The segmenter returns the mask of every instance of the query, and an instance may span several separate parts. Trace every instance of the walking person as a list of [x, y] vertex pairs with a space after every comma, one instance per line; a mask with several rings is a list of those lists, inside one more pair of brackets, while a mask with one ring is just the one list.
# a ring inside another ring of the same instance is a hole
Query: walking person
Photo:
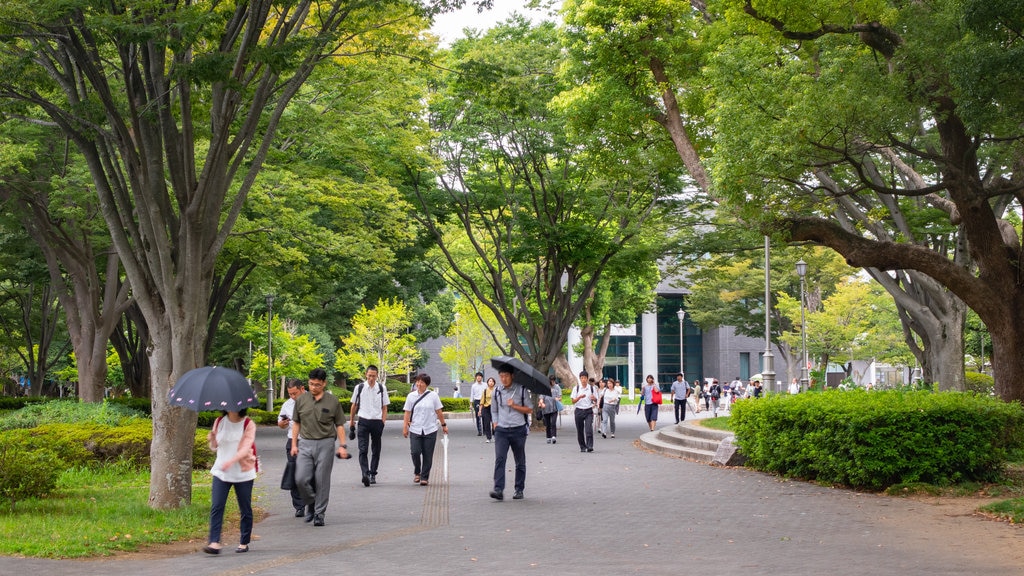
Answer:
[[617, 385], [615, 380], [609, 380], [607, 387], [602, 392], [602, 396], [601, 405], [603, 414], [601, 432], [603, 438], [607, 438], [609, 434], [613, 439], [615, 436], [616, 425], [615, 420], [619, 409], [619, 405], [621, 397], [621, 387]]
[[549, 375], [549, 384], [551, 391], [550, 395], [543, 395], [539, 396], [538, 404], [540, 408], [545, 426], [546, 436], [546, 443], [551, 444], [557, 443], [557, 419], [560, 412], [560, 407], [561, 389], [558, 385], [555, 376]]
[[571, 399], [575, 407], [574, 418], [577, 431], [577, 439], [581, 452], [593, 452], [593, 426], [594, 408], [598, 403], [597, 392], [594, 385], [590, 383], [587, 371], [581, 371], [579, 375], [579, 383], [573, 388]]
[[602, 418], [604, 402], [603, 395], [610, 382], [608, 378], [603, 378], [597, 386], [597, 402], [594, 408], [594, 434], [602, 433], [603, 428], [602, 422]]
[[651, 431], [655, 431], [658, 417], [658, 412], [660, 408], [660, 398], [655, 395], [655, 389], [660, 396], [660, 390], [652, 375], [648, 374], [646, 378], [646, 382], [642, 388], [641, 394], [644, 404], [645, 418]]
[[481, 398], [480, 408], [478, 412], [482, 422], [482, 426], [486, 437], [485, 443], [491, 443], [493, 434], [493, 420], [491, 411], [491, 407], [496, 384], [494, 378], [488, 378], [486, 382], [486, 386]]
[[470, 394], [471, 404], [477, 430], [478, 437], [483, 435], [482, 417], [481, 416], [480, 405], [483, 394], [487, 387], [483, 380], [483, 375], [480, 371], [475, 374], [475, 380], [471, 387]]
[[533, 411], [530, 396], [524, 386], [514, 383], [512, 368], [504, 364], [499, 370], [499, 376], [502, 386], [495, 389], [491, 409], [494, 427], [495, 456], [493, 489], [490, 493], [490, 497], [500, 501], [504, 498], [503, 494], [506, 474], [505, 467], [508, 451], [512, 451], [515, 463], [514, 500], [524, 499], [526, 468], [525, 448], [528, 431], [529, 414]]
[[670, 390], [674, 408], [675, 423], [677, 424], [685, 420], [686, 414], [687, 399], [691, 393], [690, 385], [685, 381], [683, 374], [677, 372], [676, 379], [672, 385]]
[[234, 488], [240, 514], [240, 538], [236, 553], [248, 552], [253, 527], [252, 492], [254, 481], [257, 475], [254, 446], [255, 438], [255, 424], [246, 416], [246, 408], [237, 412], [227, 411], [217, 418], [208, 436], [208, 445], [218, 455], [211, 469], [212, 479], [208, 543], [203, 549], [207, 554], [219, 554], [222, 547], [220, 541], [225, 507], [229, 491]]
[[[286, 390], [289, 397], [281, 406], [278, 418], [278, 426], [283, 429], [287, 429], [286, 445], [285, 450], [287, 461], [292, 469], [292, 486], [290, 492], [292, 505], [295, 510], [295, 517], [303, 517], [306, 513], [304, 503], [297, 484], [294, 480], [294, 473], [297, 457], [291, 454], [292, 428], [292, 418], [296, 398], [305, 393], [305, 385], [301, 380], [293, 378], [287, 381]], [[308, 513], [312, 513], [311, 506]]]
[[375, 483], [381, 454], [382, 436], [386, 420], [389, 398], [386, 386], [382, 383], [377, 382], [378, 370], [375, 365], [369, 365], [365, 373], [365, 382], [358, 385], [352, 397], [349, 430], [354, 431], [358, 441], [358, 455], [361, 472], [361, 481], [366, 488]]
[[[319, 367], [310, 372], [308, 381], [309, 392], [296, 397], [292, 418], [292, 438], [291, 453], [296, 457], [296, 480], [306, 508], [305, 522], [312, 521], [314, 526], [324, 526], [326, 509], [329, 502], [334, 455], [341, 459], [350, 458], [344, 439], [344, 412], [338, 399], [326, 391], [326, 371]], [[338, 440], [342, 440], [336, 450], [335, 445]]]
[[415, 380], [415, 390], [408, 395], [404, 406], [403, 437], [409, 438], [414, 475], [413, 482], [425, 486], [429, 485], [429, 480], [439, 424], [444, 434], [448, 432], [444, 416], [442, 403], [436, 392], [429, 390], [430, 376], [426, 374], [418, 374]]
[[708, 390], [708, 395], [711, 404], [711, 408], [714, 417], [718, 417], [718, 412], [720, 405], [720, 399], [723, 392], [718, 380], [714, 379]]

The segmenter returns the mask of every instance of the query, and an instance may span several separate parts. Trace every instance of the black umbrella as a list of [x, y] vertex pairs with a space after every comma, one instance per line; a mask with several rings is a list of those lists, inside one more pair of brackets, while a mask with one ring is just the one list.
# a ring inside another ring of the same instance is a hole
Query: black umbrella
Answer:
[[547, 376], [523, 361], [516, 358], [505, 356], [491, 358], [492, 367], [500, 370], [504, 367], [508, 367], [512, 369], [513, 377], [513, 382], [523, 385], [528, 390], [537, 394], [551, 396], [551, 388], [549, 380]]
[[242, 409], [259, 405], [258, 398], [245, 377], [240, 373], [232, 369], [220, 367], [201, 367], [189, 371], [179, 378], [169, 394], [170, 405], [183, 407], [196, 411], [213, 411], [220, 410], [236, 412]]

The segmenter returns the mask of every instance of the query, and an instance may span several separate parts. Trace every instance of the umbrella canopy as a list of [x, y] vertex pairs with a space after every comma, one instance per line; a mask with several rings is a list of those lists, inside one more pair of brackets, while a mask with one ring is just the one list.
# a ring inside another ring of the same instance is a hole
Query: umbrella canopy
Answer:
[[540, 395], [551, 395], [551, 387], [547, 376], [520, 359], [514, 358], [507, 356], [499, 356], [491, 359], [492, 367], [500, 371], [503, 367], [508, 367], [512, 369], [513, 377], [513, 382], [522, 385], [528, 390], [536, 393]]
[[750, 377], [750, 382], [755, 382], [755, 381], [759, 382], [763, 382], [763, 375], [759, 373], [755, 374]]
[[257, 397], [246, 378], [240, 373], [232, 369], [220, 367], [202, 367], [188, 371], [179, 379], [168, 395], [171, 406], [181, 406], [198, 412], [203, 411], [221, 410], [237, 412], [244, 408], [259, 406]]

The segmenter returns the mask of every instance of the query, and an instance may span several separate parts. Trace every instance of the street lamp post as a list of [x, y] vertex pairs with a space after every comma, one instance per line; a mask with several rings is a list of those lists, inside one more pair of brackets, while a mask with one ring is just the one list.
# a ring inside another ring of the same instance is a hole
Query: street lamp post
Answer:
[[774, 391], [775, 382], [774, 357], [771, 348], [770, 315], [771, 305], [770, 278], [770, 239], [767, 235], [764, 237], [765, 299], [765, 342], [766, 348], [763, 357], [764, 366], [762, 371], [763, 385], [766, 391]]
[[677, 311], [677, 315], [679, 322], [679, 337], [680, 359], [680, 372], [683, 376], [684, 382], [686, 379], [685, 371], [684, 338], [684, 325], [685, 311], [681, 308]]
[[796, 270], [800, 278], [800, 295], [801, 317], [802, 353], [802, 358], [800, 382], [800, 388], [801, 392], [807, 391], [809, 387], [807, 337], [807, 329], [805, 315], [806, 302], [805, 298], [805, 279], [807, 271], [807, 264], [802, 259], [796, 263]]
[[266, 294], [266, 300], [268, 315], [268, 376], [267, 399], [267, 412], [273, 412], [273, 393], [272, 358], [272, 304], [275, 297], [273, 294]]

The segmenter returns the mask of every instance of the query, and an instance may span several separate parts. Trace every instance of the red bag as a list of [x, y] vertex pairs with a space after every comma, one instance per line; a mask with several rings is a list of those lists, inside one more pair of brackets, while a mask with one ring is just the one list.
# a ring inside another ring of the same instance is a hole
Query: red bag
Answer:
[[656, 386], [652, 388], [651, 395], [651, 400], [653, 404], [662, 404], [662, 393], [659, 387]]

